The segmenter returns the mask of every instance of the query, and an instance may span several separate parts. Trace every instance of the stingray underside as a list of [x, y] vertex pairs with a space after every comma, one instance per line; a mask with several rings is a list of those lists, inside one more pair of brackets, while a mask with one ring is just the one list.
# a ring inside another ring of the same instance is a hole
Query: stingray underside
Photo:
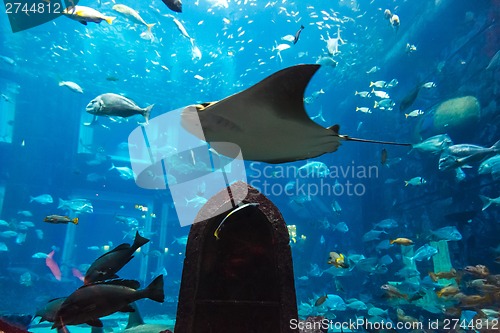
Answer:
[[234, 149], [228, 147], [224, 142], [234, 143], [240, 147], [243, 159], [273, 163], [281, 163], [312, 158], [330, 152], [336, 151], [340, 144], [340, 138], [335, 130], [325, 128], [317, 124], [308, 116], [304, 107], [303, 98], [305, 90], [310, 80], [319, 68], [319, 65], [298, 65], [287, 68], [275, 73], [248, 89], [217, 102], [197, 107], [193, 106], [185, 108], [182, 115], [182, 124], [185, 129], [209, 143], [218, 153], [228, 156], [234, 157]]

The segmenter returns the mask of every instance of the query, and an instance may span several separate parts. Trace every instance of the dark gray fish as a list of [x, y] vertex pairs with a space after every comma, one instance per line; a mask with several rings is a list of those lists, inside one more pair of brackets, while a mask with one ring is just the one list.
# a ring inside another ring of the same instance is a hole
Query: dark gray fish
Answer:
[[387, 161], [388, 154], [386, 149], [384, 149], [386, 148], [382, 149], [381, 154], [381, 163], [382, 165], [386, 165]]
[[323, 304], [328, 298], [328, 296], [326, 295], [324, 295], [320, 297], [316, 300], [315, 305], [315, 306], [319, 306]]
[[298, 41], [301, 33], [304, 28], [304, 27], [302, 24], [300, 28], [295, 34], [294, 37], [293, 44], [296, 44]]
[[163, 3], [170, 9], [175, 12], [182, 12], [182, 4], [181, 0], [162, 0]]
[[32, 322], [33, 316], [24, 314], [16, 314], [0, 313], [0, 331], [7, 333], [22, 333], [27, 332], [31, 322]]
[[84, 125], [90, 125], [96, 121], [97, 116], [104, 116], [109, 117], [111, 116], [128, 117], [139, 114], [144, 116], [146, 123], [149, 121], [151, 110], [154, 106], [154, 104], [150, 105], [145, 108], [141, 108], [133, 101], [123, 96], [112, 93], [108, 93], [97, 96], [86, 106], [86, 111], [94, 116], [93, 122]]
[[132, 259], [136, 250], [143, 245], [149, 242], [149, 239], [140, 236], [137, 231], [133, 244], [124, 243], [105, 253], [93, 262], [87, 271], [84, 278], [84, 284], [86, 285], [100, 281], [103, 281], [108, 279], [117, 278], [116, 273]]
[[422, 86], [423, 85], [419, 84], [407, 95], [404, 97], [400, 104], [400, 111], [403, 112], [411, 106], [414, 102], [418, 96], [420, 90]]
[[57, 328], [69, 325], [76, 325], [86, 323], [91, 326], [99, 327], [103, 326], [99, 318], [118, 312], [134, 312], [134, 308], [129, 304], [140, 299], [147, 298], [162, 303], [164, 300], [164, 290], [163, 275], [160, 275], [151, 282], [145, 289], [138, 290], [140, 283], [134, 280], [114, 280], [88, 285], [81, 287], [71, 294], [61, 305], [55, 316], [55, 321], [52, 328]]
[[66, 297], [63, 297], [54, 299], [48, 301], [46, 305], [42, 308], [38, 309], [36, 312], [35, 317], [41, 317], [40, 322], [44, 321], [53, 322], [55, 321], [56, 315], [64, 301], [66, 300]]

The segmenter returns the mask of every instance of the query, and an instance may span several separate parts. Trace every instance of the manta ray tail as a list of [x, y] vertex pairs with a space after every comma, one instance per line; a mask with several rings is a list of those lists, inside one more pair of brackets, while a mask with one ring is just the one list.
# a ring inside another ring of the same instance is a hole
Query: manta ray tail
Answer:
[[345, 140], [348, 141], [353, 141], [371, 143], [384, 144], [388, 145], [407, 146], [412, 146], [412, 144], [408, 143], [402, 143], [385, 141], [373, 140], [364, 139], [356, 138], [352, 138], [346, 135], [339, 135], [340, 138]]
[[339, 134], [340, 128], [341, 127], [337, 124], [327, 128], [335, 133], [336, 137], [337, 136], [341, 139], [348, 141], [352, 141], [369, 143], [384, 144], [388, 145], [407, 146], [412, 146], [412, 144], [408, 143], [389, 142], [387, 141], [372, 140], [356, 138], [349, 137], [348, 135], [341, 135]]

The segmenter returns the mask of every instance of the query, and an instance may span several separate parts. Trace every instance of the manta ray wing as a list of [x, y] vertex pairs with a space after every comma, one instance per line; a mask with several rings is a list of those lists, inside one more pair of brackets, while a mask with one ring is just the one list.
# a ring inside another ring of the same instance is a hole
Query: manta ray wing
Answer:
[[[233, 151], [224, 152], [225, 146], [216, 142], [229, 142], [238, 145], [241, 149], [243, 159], [273, 163], [282, 163], [312, 158], [330, 152], [336, 151], [340, 144], [340, 138], [335, 130], [325, 128], [317, 124], [307, 115], [303, 101], [304, 92], [310, 80], [319, 68], [319, 65], [299, 65], [287, 68], [275, 73], [248, 89], [202, 108], [189, 107], [184, 110], [182, 124], [187, 130], [210, 143], [215, 150], [221, 154], [231, 156]], [[202, 129], [193, 129], [189, 123], [198, 116]]]

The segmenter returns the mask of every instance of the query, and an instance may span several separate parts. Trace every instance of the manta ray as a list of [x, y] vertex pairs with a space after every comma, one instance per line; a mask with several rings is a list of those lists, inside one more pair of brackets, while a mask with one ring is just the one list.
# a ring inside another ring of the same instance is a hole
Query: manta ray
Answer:
[[[270, 163], [284, 163], [313, 158], [328, 153], [337, 151], [342, 141], [353, 141], [408, 146], [412, 144], [360, 139], [339, 134], [340, 126], [337, 124], [326, 128], [313, 121], [306, 112], [303, 101], [305, 89], [310, 81], [321, 65], [305, 64], [286, 68], [275, 73], [249, 88], [219, 101], [188, 106], [181, 112], [181, 124], [187, 131], [205, 141], [219, 154], [235, 158], [240, 150], [243, 160], [259, 161]], [[236, 152], [234, 144], [240, 148]]]

